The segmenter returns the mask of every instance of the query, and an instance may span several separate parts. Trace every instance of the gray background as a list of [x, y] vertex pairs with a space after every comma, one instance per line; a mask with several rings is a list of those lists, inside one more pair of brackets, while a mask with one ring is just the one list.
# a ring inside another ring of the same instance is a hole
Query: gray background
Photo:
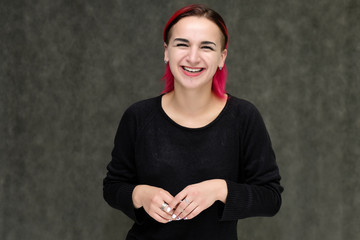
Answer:
[[[105, 168], [109, 160], [116, 128], [124, 110], [133, 102], [160, 94], [163, 86], [160, 80], [164, 69], [163, 56], [162, 29], [173, 12], [191, 1], [130, 1], [114, 0], [98, 1], [92, 0], [24, 1], [2, 1], [0, 8], [0, 122], [0, 162], [0, 240], [23, 239], [123, 239], [132, 222], [121, 212], [109, 207], [102, 198], [102, 180], [106, 172]], [[230, 37], [227, 65], [229, 70], [228, 92], [251, 101], [260, 109], [272, 138], [285, 188], [282, 210], [273, 218], [255, 218], [238, 221], [239, 239], [302, 239], [353, 240], [360, 236], [360, 179], [357, 175], [360, 170], [360, 118], [359, 114], [360, 98], [359, 60], [360, 44], [360, 17], [359, 1], [355, 0], [260, 0], [222, 1], [203, 1], [223, 15], [228, 26]]]

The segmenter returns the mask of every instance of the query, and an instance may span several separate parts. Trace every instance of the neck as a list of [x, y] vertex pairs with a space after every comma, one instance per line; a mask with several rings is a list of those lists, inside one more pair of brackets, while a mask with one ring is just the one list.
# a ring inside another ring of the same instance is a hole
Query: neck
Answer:
[[217, 98], [214, 93], [212, 93], [211, 89], [198, 90], [184, 90], [177, 88], [175, 89], [177, 90], [172, 92], [171, 101], [172, 105], [178, 109], [178, 110], [187, 115], [196, 115], [201, 114], [209, 109], [213, 105]]

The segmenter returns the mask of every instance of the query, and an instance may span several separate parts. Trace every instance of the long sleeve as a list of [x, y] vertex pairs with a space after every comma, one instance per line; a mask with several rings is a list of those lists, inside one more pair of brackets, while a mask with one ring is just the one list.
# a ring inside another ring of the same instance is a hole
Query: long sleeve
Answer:
[[281, 195], [283, 188], [280, 184], [280, 178], [278, 167], [276, 163], [275, 156], [267, 130], [260, 114], [254, 106], [250, 105], [250, 110], [246, 112], [247, 117], [242, 119], [240, 126], [240, 163], [240, 171], [242, 178], [237, 181], [226, 180], [228, 190], [228, 194], [225, 205], [222, 211], [220, 220], [225, 221], [257, 216], [272, 216], [276, 214], [280, 208], [282, 199]]
[[[133, 104], [124, 114], [120, 122], [115, 138], [111, 161], [107, 167], [108, 172], [103, 182], [103, 189], [104, 199], [113, 207], [122, 211], [135, 222], [128, 236], [138, 239], [217, 239], [236, 239], [236, 223], [238, 219], [255, 216], [272, 216], [279, 210], [281, 203], [281, 193], [283, 189], [280, 185], [280, 177], [274, 154], [268, 134], [263, 121], [258, 111], [251, 103], [231, 96], [223, 110], [216, 119], [206, 126], [199, 128], [187, 128], [176, 123], [164, 112], [161, 106], [161, 96]], [[188, 221], [173, 221], [165, 225], [156, 221], [147, 214], [143, 208], [135, 209], [132, 200], [132, 193], [137, 184], [146, 184], [164, 189], [174, 196], [190, 184], [198, 183], [210, 179], [224, 179], [227, 183], [228, 193], [225, 205], [219, 201], [212, 206], [204, 210], [196, 217]]]
[[135, 115], [128, 109], [124, 114], [120, 122], [114, 141], [114, 147], [111, 154], [112, 158], [107, 167], [108, 172], [103, 182], [103, 196], [107, 203], [114, 208], [119, 209], [136, 222], [141, 223], [146, 215], [146, 214], [143, 208], [137, 209], [134, 208], [132, 200], [132, 193], [137, 184], [137, 180], [135, 160], [135, 145], [137, 130], [137, 123]]

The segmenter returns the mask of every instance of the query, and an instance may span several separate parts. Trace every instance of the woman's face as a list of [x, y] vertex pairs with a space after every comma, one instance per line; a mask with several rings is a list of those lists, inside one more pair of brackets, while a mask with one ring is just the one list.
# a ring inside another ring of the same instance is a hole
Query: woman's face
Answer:
[[165, 54], [164, 59], [169, 62], [171, 71], [174, 76], [174, 80], [175, 88], [180, 87], [188, 89], [195, 89], [203, 87], [211, 87], [213, 77], [218, 67], [223, 67], [227, 54], [227, 50], [222, 50], [221, 44], [222, 32], [216, 24], [204, 17], [191, 16], [183, 18], [172, 27], [169, 34], [170, 34], [169, 43], [165, 45]]

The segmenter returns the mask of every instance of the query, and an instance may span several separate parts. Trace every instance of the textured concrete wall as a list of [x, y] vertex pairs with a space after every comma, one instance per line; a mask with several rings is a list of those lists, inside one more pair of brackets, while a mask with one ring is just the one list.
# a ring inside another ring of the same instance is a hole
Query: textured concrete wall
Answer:
[[[0, 162], [0, 239], [8, 240], [23, 239], [35, 240], [42, 239], [123, 239], [132, 222], [123, 214], [109, 207], [102, 199], [102, 181], [108, 161], [117, 124], [125, 108], [135, 101], [158, 95], [162, 88], [161, 78], [163, 70], [162, 28], [174, 10], [192, 1], [130, 1], [116, 0], [98, 1], [92, 0], [24, 1], [3, 1], [0, 8]], [[302, 0], [261, 0], [221, 1], [202, 1], [220, 12], [226, 20], [230, 35], [229, 53], [227, 61], [229, 72], [228, 91], [233, 95], [250, 100], [260, 109], [270, 132], [286, 190], [283, 195], [283, 207], [275, 218], [255, 218], [238, 221], [239, 239], [269, 239], [354, 240], [360, 235], [360, 180], [358, 176], [360, 169], [360, 108], [360, 17], [359, 0]]]

